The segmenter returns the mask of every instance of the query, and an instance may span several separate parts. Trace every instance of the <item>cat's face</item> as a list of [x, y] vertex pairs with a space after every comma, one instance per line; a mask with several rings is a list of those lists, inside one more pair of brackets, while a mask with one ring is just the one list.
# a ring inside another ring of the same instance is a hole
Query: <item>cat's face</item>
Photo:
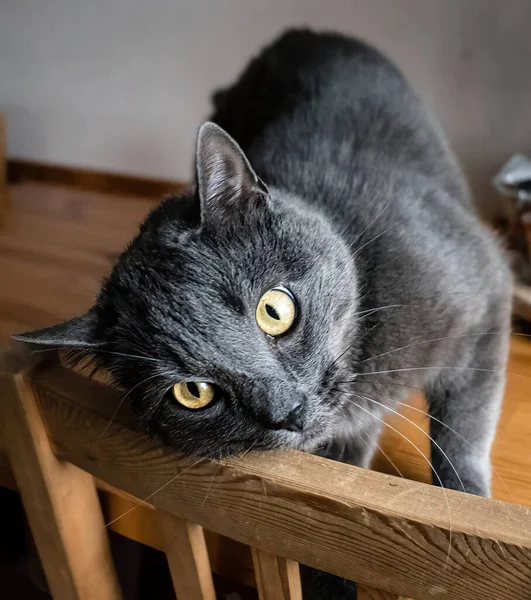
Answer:
[[[221, 455], [257, 448], [291, 447], [310, 450], [327, 441], [341, 418], [342, 397], [337, 383], [350, 378], [347, 349], [355, 335], [356, 279], [348, 249], [322, 218], [292, 198], [289, 202], [279, 191], [265, 189], [234, 142], [219, 128], [206, 124], [199, 134], [197, 161], [197, 191], [165, 202], [148, 217], [137, 237], [120, 258], [103, 287], [95, 307], [85, 316], [62, 325], [22, 337], [30, 342], [86, 347], [128, 393], [140, 421], [167, 443], [187, 453]], [[256, 311], [262, 297], [274, 288], [262, 303], [262, 311]]]

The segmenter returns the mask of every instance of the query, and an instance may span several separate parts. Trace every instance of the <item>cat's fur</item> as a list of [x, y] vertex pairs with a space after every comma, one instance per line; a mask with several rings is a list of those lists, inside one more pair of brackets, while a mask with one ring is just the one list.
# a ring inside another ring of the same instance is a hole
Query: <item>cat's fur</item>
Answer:
[[[213, 120], [234, 138], [250, 161], [222, 130], [208, 123], [200, 130], [197, 153], [197, 187], [188, 194], [167, 200], [149, 216], [106, 280], [93, 310], [73, 322], [21, 337], [33, 342], [85, 348], [127, 389], [141, 423], [165, 442], [185, 452], [215, 456], [255, 448], [297, 447], [363, 466], [368, 466], [387, 410], [408, 397], [411, 386], [425, 389], [431, 417], [432, 462], [444, 486], [483, 495], [490, 493], [489, 455], [503, 391], [510, 316], [511, 278], [498, 244], [473, 213], [465, 184], [448, 145], [399, 71], [376, 51], [359, 42], [339, 35], [289, 30], [255, 59], [233, 86], [216, 94]], [[256, 325], [255, 308], [263, 292], [280, 283], [291, 290], [300, 304], [295, 328], [272, 342]], [[180, 380], [212, 381], [218, 388], [219, 400], [198, 412], [179, 407], [168, 390]], [[303, 402], [303, 432], [276, 428], [296, 401]], [[322, 597], [349, 597], [349, 585], [324, 578]]]

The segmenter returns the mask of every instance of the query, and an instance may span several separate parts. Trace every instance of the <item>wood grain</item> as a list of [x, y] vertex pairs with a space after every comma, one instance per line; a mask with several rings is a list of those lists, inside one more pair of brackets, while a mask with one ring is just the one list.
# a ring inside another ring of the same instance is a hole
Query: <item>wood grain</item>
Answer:
[[302, 600], [302, 594], [300, 572], [298, 563], [287, 558], [280, 557], [274, 554], [252, 547], [252, 554], [255, 572], [257, 588], [260, 600]]
[[136, 176], [123, 173], [114, 173], [20, 159], [11, 158], [7, 162], [7, 178], [9, 183], [35, 182], [64, 185], [109, 194], [114, 194], [160, 198], [167, 195], [180, 193], [186, 187], [185, 182]]
[[32, 379], [43, 405], [52, 437], [62, 457], [123, 490], [150, 503], [179, 517], [241, 542], [354, 580], [371, 587], [377, 580], [382, 590], [419, 600], [431, 598], [463, 600], [497, 597], [513, 600], [528, 598], [531, 587], [531, 511], [524, 507], [447, 491], [447, 501], [441, 489], [336, 463], [310, 455], [288, 452], [253, 454], [246, 458], [213, 463], [180, 457], [167, 449], [154, 449], [149, 442], [132, 432], [128, 413], [119, 414], [106, 436], [100, 438], [119, 399], [113, 391], [52, 364], [38, 369]]
[[165, 550], [177, 600], [215, 600], [216, 597], [203, 529], [198, 525], [187, 522], [162, 510], [157, 510], [156, 515]]
[[5, 425], [4, 434], [11, 464], [51, 592], [55, 600], [118, 600], [121, 596], [111, 556], [95, 485], [92, 477], [72, 464], [59, 461], [52, 450], [32, 389], [24, 374], [10, 375], [0, 374], [2, 394], [2, 421]]
[[357, 595], [357, 600], [405, 600], [407, 599], [402, 599], [396, 595], [378, 590], [377, 589], [364, 586], [358, 586]]

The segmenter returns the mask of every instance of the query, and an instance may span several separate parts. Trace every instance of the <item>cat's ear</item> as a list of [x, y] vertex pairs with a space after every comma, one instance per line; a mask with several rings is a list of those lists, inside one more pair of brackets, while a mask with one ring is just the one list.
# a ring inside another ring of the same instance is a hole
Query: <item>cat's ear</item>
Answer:
[[54, 347], [95, 348], [100, 345], [96, 336], [97, 320], [94, 308], [83, 315], [57, 325], [12, 336], [13, 340], [39, 345]]
[[196, 159], [197, 181], [197, 191], [200, 201], [202, 222], [215, 222], [230, 220], [231, 214], [244, 210], [251, 204], [266, 197], [268, 193], [266, 187], [253, 170], [247, 158], [236, 142], [221, 128], [213, 123], [208, 122], [201, 127], [198, 135]]

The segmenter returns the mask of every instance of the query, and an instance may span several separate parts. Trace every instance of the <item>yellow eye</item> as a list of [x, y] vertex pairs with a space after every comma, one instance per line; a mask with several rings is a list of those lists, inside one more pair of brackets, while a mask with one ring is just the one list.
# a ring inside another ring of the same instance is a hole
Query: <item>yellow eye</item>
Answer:
[[183, 382], [173, 385], [173, 396], [180, 404], [190, 409], [199, 409], [205, 407], [213, 401], [215, 393], [214, 387], [211, 384], [203, 382]]
[[265, 293], [261, 298], [256, 309], [256, 320], [259, 327], [267, 334], [274, 337], [286, 333], [293, 325], [296, 315], [296, 307], [294, 298], [288, 290], [281, 288], [273, 288]]

